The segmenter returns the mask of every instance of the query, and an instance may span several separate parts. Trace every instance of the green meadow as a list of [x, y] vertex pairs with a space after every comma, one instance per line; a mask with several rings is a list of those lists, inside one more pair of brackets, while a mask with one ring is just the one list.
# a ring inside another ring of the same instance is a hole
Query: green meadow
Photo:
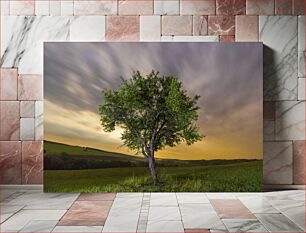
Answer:
[[149, 170], [146, 165], [146, 161], [142, 158], [90, 148], [85, 148], [49, 142], [45, 142], [45, 149], [44, 162], [45, 166], [44, 177], [44, 190], [47, 192], [245, 192], [258, 192], [262, 191], [262, 160], [189, 160], [157, 159], [158, 184], [153, 186]]

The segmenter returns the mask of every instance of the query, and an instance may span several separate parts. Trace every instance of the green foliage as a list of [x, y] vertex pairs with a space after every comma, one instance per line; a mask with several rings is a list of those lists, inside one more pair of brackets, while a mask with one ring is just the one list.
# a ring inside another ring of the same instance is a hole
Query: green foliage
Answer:
[[236, 164], [205, 166], [179, 167], [159, 167], [159, 178], [160, 182], [156, 185], [152, 185], [152, 181], [147, 173], [148, 168], [144, 167], [135, 167], [82, 170], [58, 171], [44, 171], [44, 177], [45, 183], [44, 190], [48, 192], [139, 192], [216, 192], [262, 192], [262, 161], [249, 162]]
[[147, 157], [162, 149], [167, 146], [173, 147], [181, 142], [185, 142], [189, 145], [202, 139], [202, 136], [198, 133], [198, 129], [196, 123], [198, 116], [197, 109], [198, 111], [197, 102], [199, 96], [189, 97], [176, 77], [171, 76], [167, 77], [163, 76], [159, 76], [159, 73], [153, 71], [148, 75], [144, 77], [138, 71], [133, 73], [133, 77], [129, 81], [122, 79], [122, 85], [116, 90], [106, 90], [102, 92], [104, 100], [104, 104], [100, 106], [101, 123], [105, 131], [109, 132], [113, 131], [117, 127], [121, 127], [124, 131], [121, 138], [125, 146]]

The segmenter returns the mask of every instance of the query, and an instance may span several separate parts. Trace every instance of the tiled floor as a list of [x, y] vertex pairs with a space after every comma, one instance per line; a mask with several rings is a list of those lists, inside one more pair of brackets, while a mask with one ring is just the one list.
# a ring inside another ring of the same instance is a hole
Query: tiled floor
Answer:
[[305, 191], [289, 191], [262, 193], [116, 193], [95, 193], [91, 194], [67, 193], [46, 193], [36, 190], [1, 190], [1, 232], [179, 232], [201, 233], [208, 232], [305, 232]]

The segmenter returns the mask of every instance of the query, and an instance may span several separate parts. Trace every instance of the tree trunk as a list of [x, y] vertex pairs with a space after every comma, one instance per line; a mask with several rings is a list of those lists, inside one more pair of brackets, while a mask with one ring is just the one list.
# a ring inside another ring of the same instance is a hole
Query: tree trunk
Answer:
[[155, 186], [157, 182], [157, 176], [155, 168], [155, 161], [153, 156], [152, 155], [148, 157], [149, 168], [151, 172], [151, 176], [154, 184]]

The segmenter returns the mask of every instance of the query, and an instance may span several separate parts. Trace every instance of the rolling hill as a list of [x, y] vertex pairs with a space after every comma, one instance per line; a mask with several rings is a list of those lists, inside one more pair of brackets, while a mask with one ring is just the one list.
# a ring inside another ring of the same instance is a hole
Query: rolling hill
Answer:
[[[128, 167], [146, 167], [147, 165], [145, 158], [119, 153], [102, 150], [86, 147], [74, 146], [50, 141], [44, 141], [44, 164], [45, 170], [68, 170], [91, 169], [105, 168]], [[167, 159], [156, 159], [156, 163], [158, 167], [176, 167], [218, 165], [233, 164], [249, 162], [258, 160], [237, 159], [233, 160], [189, 160]]]

